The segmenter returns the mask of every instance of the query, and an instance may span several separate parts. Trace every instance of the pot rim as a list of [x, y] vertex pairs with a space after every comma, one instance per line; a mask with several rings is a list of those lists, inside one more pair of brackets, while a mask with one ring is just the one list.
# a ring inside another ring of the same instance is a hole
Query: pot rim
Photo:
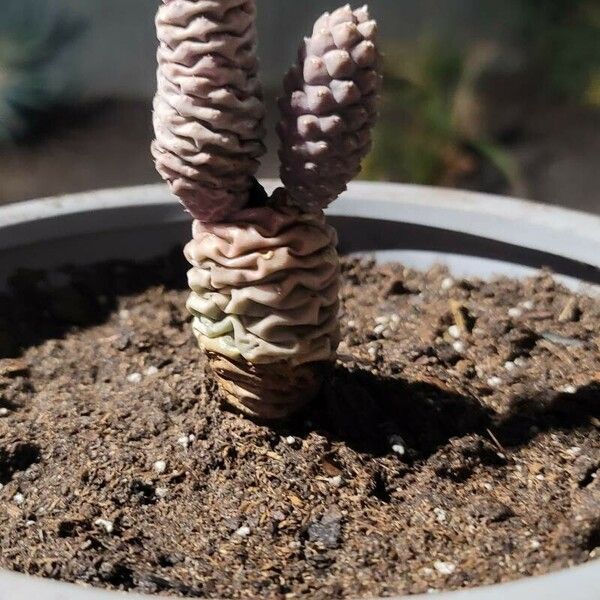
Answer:
[[[531, 201], [476, 192], [405, 184], [365, 182], [354, 182], [326, 213], [334, 216], [373, 217], [384, 220], [399, 221], [410, 224], [423, 225], [479, 236], [533, 250], [548, 252], [598, 268], [600, 264], [600, 216]], [[142, 186], [108, 189], [9, 204], [0, 207], [0, 228], [4, 229], [0, 242], [0, 250], [20, 245], [64, 237], [63, 231], [48, 232], [47, 228], [30, 226], [26, 235], [18, 225], [38, 223], [59, 217], [83, 215], [90, 211], [117, 209], [143, 206], [156, 209], [141, 217], [140, 225], [155, 222], [159, 211], [161, 223], [191, 220], [182, 210], [178, 202], [168, 202], [171, 197], [163, 183]], [[93, 227], [78, 228], [71, 233], [101, 232], [119, 227], [110, 220], [107, 224], [95, 222]], [[268, 179], [260, 181], [269, 192], [280, 183], [276, 180]], [[372, 211], [377, 204], [377, 215]], [[76, 222], [69, 224], [75, 230]]]
[[[337, 216], [372, 218], [440, 228], [478, 236], [543, 252], [548, 252], [598, 268], [600, 257], [600, 216], [522, 200], [473, 192], [400, 184], [355, 182], [327, 213]], [[136, 207], [136, 221], [140, 226], [184, 222], [190, 219], [173, 199], [163, 184], [95, 191], [11, 204], [0, 207], [0, 251], [34, 243], [89, 233], [98, 233], [131, 227], [131, 223], [120, 223], [119, 210]], [[528, 577], [507, 583], [436, 594], [440, 600], [503, 600], [508, 597], [520, 600], [542, 597], [546, 600], [592, 600], [600, 597], [600, 562], [596, 560], [589, 563], [541, 576]], [[47, 600], [148, 600], [154, 596], [114, 592], [0, 570], [0, 600], [26, 600], [36, 593]], [[276, 180], [264, 180], [263, 184], [270, 191], [278, 185]], [[105, 219], [90, 218], [90, 214], [104, 210]], [[416, 600], [430, 596], [410, 596]]]

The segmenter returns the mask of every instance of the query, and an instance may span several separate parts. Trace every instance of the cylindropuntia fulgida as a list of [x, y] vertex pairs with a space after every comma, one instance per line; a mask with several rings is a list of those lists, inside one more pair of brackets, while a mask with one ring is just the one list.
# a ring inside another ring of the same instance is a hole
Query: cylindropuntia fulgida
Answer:
[[285, 77], [285, 95], [280, 101], [282, 116], [279, 126], [282, 187], [269, 198], [254, 176], [262, 152], [264, 107], [257, 72], [255, 14], [255, 0], [164, 0], [157, 14], [159, 49], [158, 89], [154, 105], [155, 140], [152, 150], [158, 170], [193, 217], [193, 238], [184, 251], [192, 267], [188, 276], [192, 292], [187, 305], [194, 316], [193, 331], [206, 354], [225, 400], [243, 413], [262, 419], [283, 419], [314, 398], [335, 358], [339, 341], [338, 300], [340, 273], [336, 231], [326, 223], [323, 209], [339, 195], [358, 172], [370, 145], [370, 136], [376, 113], [376, 99], [380, 80], [375, 21], [370, 19], [366, 6], [354, 11], [348, 5], [322, 16], [301, 46], [298, 62]]

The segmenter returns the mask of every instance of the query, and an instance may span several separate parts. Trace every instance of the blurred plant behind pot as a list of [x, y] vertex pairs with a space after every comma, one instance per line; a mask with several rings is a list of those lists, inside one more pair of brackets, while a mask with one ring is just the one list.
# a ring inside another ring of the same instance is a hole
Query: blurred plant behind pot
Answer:
[[525, 107], [511, 98], [497, 99], [487, 92], [489, 80], [500, 79], [507, 83], [521, 76], [522, 71], [519, 57], [508, 56], [492, 43], [479, 43], [462, 50], [442, 38], [427, 35], [413, 45], [394, 45], [386, 49], [380, 123], [375, 132], [373, 149], [365, 164], [362, 176], [369, 179], [395, 180], [421, 184], [443, 185], [453, 187], [473, 187], [487, 191], [499, 191], [505, 188], [514, 193], [526, 194], [516, 163], [497, 141], [519, 127]]
[[66, 10], [57, 8], [55, 0], [2, 0], [0, 19], [0, 142], [11, 142], [32, 134], [47, 113], [73, 99], [74, 91], [73, 73], [68, 62], [59, 62], [71, 45], [79, 38], [84, 29], [83, 21]]
[[523, 18], [521, 32], [524, 44], [531, 58], [532, 65], [536, 68], [544, 84], [542, 90], [550, 98], [600, 106], [600, 2], [596, 0], [519, 0], [522, 7]]

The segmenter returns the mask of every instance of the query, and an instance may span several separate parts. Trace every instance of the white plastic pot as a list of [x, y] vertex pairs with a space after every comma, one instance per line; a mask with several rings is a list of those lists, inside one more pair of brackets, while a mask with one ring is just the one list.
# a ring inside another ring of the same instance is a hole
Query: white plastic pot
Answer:
[[[423, 268], [437, 262], [447, 263], [455, 274], [488, 277], [497, 274], [525, 276], [544, 266], [552, 268], [559, 279], [571, 288], [593, 294], [600, 294], [600, 217], [528, 202], [474, 193], [401, 185], [357, 183], [330, 210], [331, 220], [340, 232], [340, 248], [343, 253], [358, 252], [373, 254], [380, 260], [398, 260], [408, 265]], [[190, 233], [190, 220], [162, 185], [95, 192], [28, 202], [0, 207], [0, 290], [5, 289], [7, 276], [18, 267], [50, 268], [66, 264], [88, 264], [107, 259], [141, 259], [158, 255], [187, 240]], [[600, 600], [600, 560], [588, 564], [540, 577], [530, 578], [506, 584], [435, 595], [442, 600]], [[147, 597], [131, 594], [119, 594], [0, 571], [0, 600], [119, 600], [140, 600]], [[264, 182], [269, 189], [276, 183]]]

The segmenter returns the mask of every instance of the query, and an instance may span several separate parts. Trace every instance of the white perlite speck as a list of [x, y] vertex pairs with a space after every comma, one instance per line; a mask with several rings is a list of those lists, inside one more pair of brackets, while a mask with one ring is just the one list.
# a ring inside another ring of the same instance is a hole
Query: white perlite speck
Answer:
[[496, 376], [491, 377], [487, 379], [487, 384], [491, 387], [497, 387], [501, 385], [502, 383], [502, 379]]
[[159, 498], [165, 498], [168, 494], [168, 488], [162, 487], [159, 487], [155, 488], [155, 496]]
[[513, 318], [517, 318], [521, 317], [523, 314], [523, 310], [517, 307], [513, 307], [508, 310], [508, 315]]
[[329, 482], [332, 487], [340, 487], [342, 483], [342, 477], [339, 475], [329, 478]]
[[564, 393], [569, 394], [574, 394], [577, 392], [577, 388], [573, 385], [568, 385], [564, 387], [563, 387], [561, 391]]
[[178, 438], [177, 443], [181, 445], [184, 449], [187, 449], [191, 443], [192, 443], [196, 440], [196, 436], [194, 434], [190, 434], [188, 435], [184, 435]]
[[434, 562], [434, 568], [440, 573], [444, 575], [450, 575], [454, 573], [456, 569], [456, 565], [454, 563], [446, 561], [441, 561], [439, 560]]
[[16, 493], [13, 497], [13, 502], [18, 505], [22, 505], [24, 502], [24, 498], [23, 494], [19, 493]]
[[99, 518], [93, 523], [97, 526], [102, 528], [109, 534], [113, 533], [114, 529], [114, 525], [112, 521], [105, 519]]
[[448, 334], [452, 337], [456, 339], [460, 338], [461, 334], [460, 328], [456, 325], [453, 325], [448, 328]]
[[235, 531], [235, 535], [239, 536], [240, 537], [246, 537], [250, 535], [251, 533], [251, 529], [247, 526], [243, 526], [241, 527]]
[[395, 444], [393, 445], [392, 446], [392, 451], [401, 456], [403, 456], [405, 453], [405, 447], [399, 444]]
[[165, 461], [163, 460], [159, 460], [153, 463], [153, 470], [158, 474], [163, 474], [166, 470], [167, 465]]
[[158, 368], [154, 366], [149, 366], [145, 371], [145, 375], [147, 376], [151, 376], [156, 374], [160, 371], [159, 370]]
[[294, 445], [296, 441], [296, 438], [292, 436], [287, 436], [285, 439], [285, 443], [290, 446]]
[[136, 384], [140, 383], [142, 380], [142, 374], [137, 372], [135, 372], [127, 376], [127, 380], [129, 383]]
[[437, 507], [433, 509], [433, 511], [436, 516], [437, 521], [441, 523], [445, 522], [447, 518], [447, 514], [445, 510], [441, 508]]
[[400, 456], [404, 456], [405, 452], [406, 452], [405, 443], [402, 437], [396, 434], [390, 436], [389, 441], [392, 451]]
[[455, 282], [453, 278], [449, 277], [447, 277], [442, 281], [441, 285], [441, 289], [445, 291], [449, 290], [450, 289], [454, 286]]
[[526, 310], [531, 310], [534, 308], [534, 304], [533, 301], [529, 300], [521, 303], [521, 306]]
[[0, 417], [2, 417], [7, 416], [9, 412], [8, 408], [4, 407], [0, 407]]
[[456, 340], [452, 345], [453, 349], [457, 352], [460, 353], [464, 352], [466, 347], [464, 342], [460, 340]]

